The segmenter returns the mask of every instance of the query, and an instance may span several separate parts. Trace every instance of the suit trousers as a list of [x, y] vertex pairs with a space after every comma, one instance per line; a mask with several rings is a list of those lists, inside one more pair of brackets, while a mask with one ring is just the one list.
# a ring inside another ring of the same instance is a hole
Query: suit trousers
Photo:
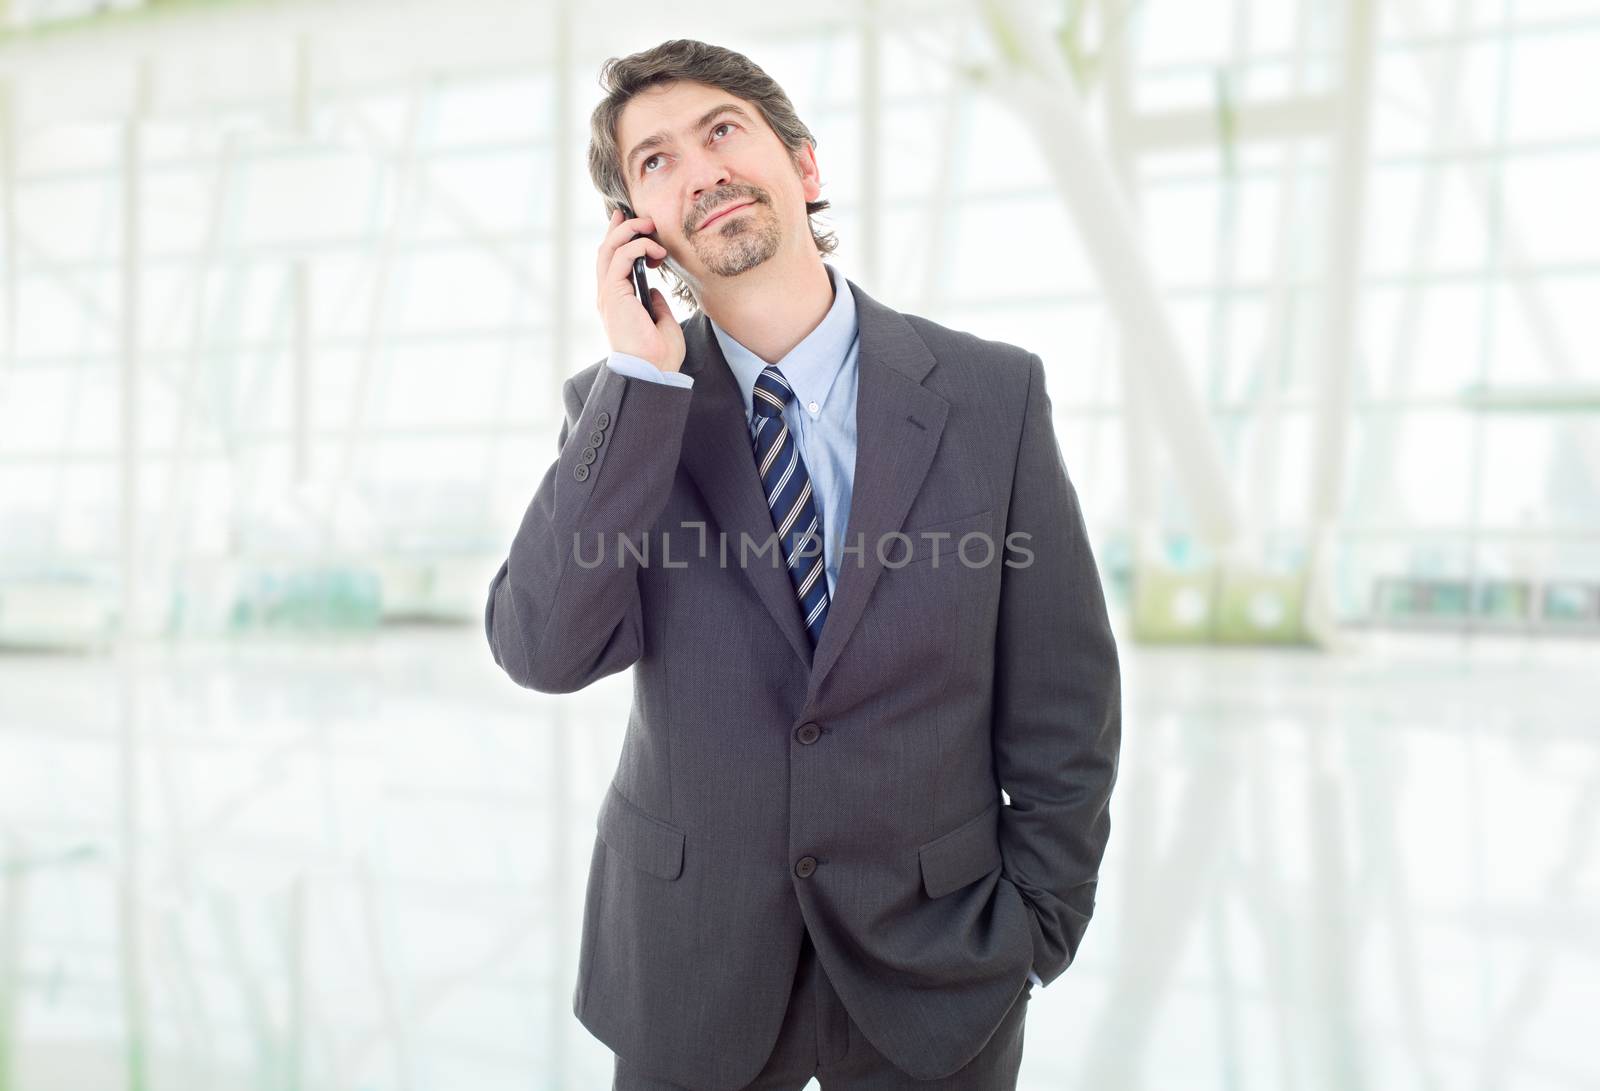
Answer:
[[[1021, 1062], [1026, 1011], [1033, 985], [1028, 981], [982, 1050], [960, 1070], [939, 1080], [918, 1081], [897, 1068], [872, 1046], [843, 1006], [817, 958], [808, 933], [803, 938], [795, 980], [777, 1041], [764, 1069], [741, 1091], [801, 1091], [814, 1076], [824, 1091], [891, 1091], [902, 1088], [930, 1091], [1014, 1091]], [[615, 1055], [613, 1091], [698, 1091], [654, 1077]]]

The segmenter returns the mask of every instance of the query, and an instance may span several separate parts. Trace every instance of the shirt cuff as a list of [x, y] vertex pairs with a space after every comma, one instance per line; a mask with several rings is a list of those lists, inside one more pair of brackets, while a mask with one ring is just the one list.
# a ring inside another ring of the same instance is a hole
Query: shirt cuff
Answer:
[[1042, 981], [1036, 973], [1030, 970], [1029, 975], [1030, 982], [1035, 986], [1040, 988], [1044, 987]]
[[613, 351], [608, 358], [607, 364], [612, 370], [627, 376], [653, 382], [685, 388], [693, 388], [693, 377], [679, 372], [670, 372], [664, 371], [648, 361], [630, 354]]

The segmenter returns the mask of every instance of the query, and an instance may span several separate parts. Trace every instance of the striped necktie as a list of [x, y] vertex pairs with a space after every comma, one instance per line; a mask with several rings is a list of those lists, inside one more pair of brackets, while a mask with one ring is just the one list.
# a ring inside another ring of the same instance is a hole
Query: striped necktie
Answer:
[[[794, 394], [777, 366], [767, 365], [755, 381], [752, 398], [756, 419], [753, 431], [753, 444], [757, 467], [788, 570], [813, 649], [817, 644], [830, 605], [825, 573], [819, 510], [812, 494], [811, 481], [781, 411]], [[807, 549], [801, 550], [810, 535], [816, 536]]]

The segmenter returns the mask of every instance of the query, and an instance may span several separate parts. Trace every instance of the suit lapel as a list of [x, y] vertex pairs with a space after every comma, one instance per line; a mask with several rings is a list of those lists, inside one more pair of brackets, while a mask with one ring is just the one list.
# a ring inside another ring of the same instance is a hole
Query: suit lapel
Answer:
[[813, 655], [788, 573], [781, 564], [774, 565], [772, 551], [757, 556], [752, 549], [748, 563], [740, 564], [741, 534], [747, 534], [755, 546], [765, 545], [775, 529], [755, 463], [748, 422], [736, 379], [726, 361], [705, 313], [698, 311], [685, 325], [686, 356], [683, 370], [695, 378], [680, 460], [707, 502], [725, 544], [727, 563], [741, 569], [803, 663], [809, 666]]
[[[928, 347], [901, 314], [877, 302], [848, 280], [855, 297], [859, 335], [858, 358], [857, 449], [849, 517], [841, 546], [862, 545], [859, 553], [841, 553], [838, 582], [814, 657], [806, 704], [815, 698], [826, 675], [841, 654], [866, 605], [883, 567], [876, 548], [883, 536], [900, 530], [910, 507], [926, 477], [945, 425], [950, 403], [921, 384], [936, 362]], [[887, 545], [898, 557], [904, 544]]]
[[[883, 567], [876, 548], [884, 536], [899, 530], [928, 473], [949, 409], [949, 402], [921, 384], [936, 359], [901, 314], [879, 303], [847, 279], [855, 298], [858, 330], [857, 448], [850, 513], [841, 545], [862, 544], [860, 554], [841, 554], [839, 578], [819, 643], [813, 656], [787, 570], [771, 564], [770, 553], [740, 567], [802, 661], [811, 667], [807, 704], [813, 699], [858, 622]], [[681, 458], [727, 538], [729, 562], [738, 566], [739, 534], [748, 533], [755, 542], [765, 542], [774, 530], [752, 454], [747, 418], [736, 381], [703, 311], [685, 322], [686, 355], [684, 371], [696, 379]]]

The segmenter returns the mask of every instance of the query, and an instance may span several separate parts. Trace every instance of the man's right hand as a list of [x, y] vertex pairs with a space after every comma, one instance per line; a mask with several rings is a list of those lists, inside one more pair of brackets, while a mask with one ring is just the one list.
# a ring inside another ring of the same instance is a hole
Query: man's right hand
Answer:
[[650, 287], [651, 315], [641, 306], [633, 285], [631, 272], [634, 259], [644, 255], [652, 269], [668, 256], [665, 248], [647, 234], [655, 228], [650, 216], [624, 219], [620, 210], [614, 210], [597, 254], [597, 303], [611, 350], [642, 358], [664, 371], [678, 372], [687, 353], [682, 330], [661, 291]]

